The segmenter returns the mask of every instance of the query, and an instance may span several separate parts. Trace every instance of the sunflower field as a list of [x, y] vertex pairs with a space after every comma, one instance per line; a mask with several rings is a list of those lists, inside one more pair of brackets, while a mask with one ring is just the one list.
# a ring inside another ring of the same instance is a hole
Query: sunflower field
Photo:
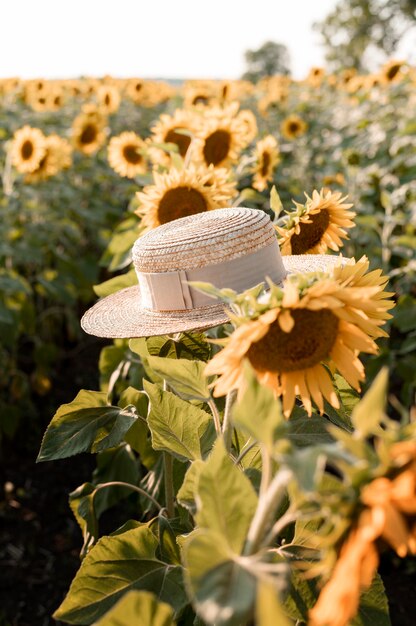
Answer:
[[[254, 84], [246, 81], [188, 81], [177, 85], [139, 79], [0, 80], [0, 165], [2, 176], [0, 236], [0, 438], [5, 455], [15, 448], [43, 463], [53, 475], [62, 462], [70, 474], [80, 458], [80, 483], [59, 510], [76, 529], [77, 569], [69, 588], [54, 590], [50, 612], [35, 622], [109, 626], [290, 626], [382, 626], [411, 624], [386, 590], [383, 563], [414, 574], [416, 546], [416, 437], [415, 422], [416, 354], [416, 68], [391, 60], [376, 74], [362, 76], [348, 69], [333, 76], [316, 67], [303, 82], [276, 75]], [[239, 293], [204, 283], [196, 287], [226, 306], [228, 322], [207, 330], [201, 326], [188, 332], [132, 338], [96, 339], [82, 331], [79, 318], [99, 299], [138, 283], [131, 252], [135, 241], [178, 218], [239, 207], [256, 210], [272, 224], [283, 258], [303, 254], [305, 270], [289, 276], [281, 286], [270, 282]], [[0, 513], [9, 530], [26, 497], [8, 478]], [[30, 623], [26, 609], [7, 602], [0, 616], [5, 625]], [[307, 258], [319, 254], [333, 255], [326, 269], [307, 272]], [[11, 552], [4, 563], [24, 557], [25, 547]], [[59, 579], [61, 551], [50, 578]], [[47, 516], [59, 518], [52, 499]]]

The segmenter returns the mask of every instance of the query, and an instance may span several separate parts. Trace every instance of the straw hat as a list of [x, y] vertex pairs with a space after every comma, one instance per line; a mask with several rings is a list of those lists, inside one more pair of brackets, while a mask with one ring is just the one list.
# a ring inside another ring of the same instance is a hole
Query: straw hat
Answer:
[[123, 289], [102, 299], [85, 313], [81, 321], [82, 328], [88, 333], [99, 337], [124, 338], [151, 336], [209, 328], [229, 321], [223, 304], [193, 288], [189, 283], [193, 281], [209, 282], [220, 288], [227, 287], [239, 292], [261, 283], [268, 277], [276, 284], [280, 284], [288, 273], [324, 270], [338, 262], [340, 257], [325, 255], [303, 255], [281, 256], [274, 227], [268, 215], [262, 211], [242, 207], [219, 209], [193, 215], [175, 220], [151, 230], [138, 239], [133, 246], [132, 257], [138, 280], [138, 285]]

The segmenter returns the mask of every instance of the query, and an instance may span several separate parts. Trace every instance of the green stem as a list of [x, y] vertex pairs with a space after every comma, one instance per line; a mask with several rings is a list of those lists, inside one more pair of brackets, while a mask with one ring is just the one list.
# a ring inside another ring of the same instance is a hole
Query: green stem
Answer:
[[165, 504], [168, 515], [168, 517], [174, 517], [175, 509], [174, 499], [173, 476], [173, 457], [167, 452], [163, 452], [164, 473], [165, 495]]
[[260, 489], [259, 495], [261, 499], [266, 492], [270, 484], [272, 476], [272, 459], [268, 449], [264, 444], [261, 444], [260, 451], [261, 449], [262, 467], [262, 471]]
[[211, 397], [207, 402], [211, 411], [213, 416], [214, 424], [217, 435], [218, 436], [222, 435], [221, 434], [221, 422], [219, 413], [215, 403]]
[[127, 483], [120, 481], [112, 481], [105, 483], [100, 483], [95, 486], [95, 491], [97, 492], [102, 489], [113, 486], [125, 487], [137, 492], [143, 496], [147, 498], [160, 510], [162, 510], [162, 506], [149, 494], [144, 490], [137, 486]]
[[292, 474], [291, 470], [284, 468], [276, 474], [265, 493], [259, 500], [257, 509], [248, 532], [246, 544], [244, 551], [245, 556], [255, 553], [270, 523], [270, 519], [281, 501], [285, 493], [287, 485], [291, 478]]
[[222, 427], [222, 431], [224, 439], [225, 448], [229, 452], [231, 448], [232, 432], [232, 409], [235, 403], [237, 396], [237, 390], [232, 390], [226, 395], [226, 400], [224, 413], [224, 417]]

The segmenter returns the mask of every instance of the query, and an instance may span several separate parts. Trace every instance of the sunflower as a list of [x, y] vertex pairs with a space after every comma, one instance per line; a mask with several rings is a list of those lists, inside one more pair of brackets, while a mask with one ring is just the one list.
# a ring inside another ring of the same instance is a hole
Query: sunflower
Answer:
[[[151, 128], [152, 134], [149, 140], [155, 144], [165, 144], [170, 143], [175, 144], [181, 157], [185, 158], [192, 139], [192, 135], [194, 135], [198, 126], [199, 121], [193, 112], [185, 110], [176, 109], [173, 115], [162, 114], [157, 123]], [[168, 164], [170, 161], [170, 156], [163, 150], [152, 146], [149, 151], [153, 162]]]
[[258, 129], [256, 117], [252, 111], [248, 109], [244, 109], [239, 111], [237, 115], [238, 122], [244, 127], [244, 141], [246, 145], [252, 142], [257, 135]]
[[105, 141], [105, 134], [103, 128], [102, 120], [101, 116], [88, 112], [82, 113], [75, 118], [72, 127], [72, 140], [75, 148], [87, 155], [90, 155], [97, 151]]
[[261, 192], [267, 187], [267, 183], [272, 180], [273, 174], [276, 167], [280, 160], [278, 146], [276, 139], [271, 135], [267, 135], [264, 139], [258, 141], [255, 147], [254, 155], [256, 159], [256, 164], [254, 170], [254, 175], [252, 184], [253, 188]]
[[353, 227], [354, 223], [351, 218], [355, 217], [355, 212], [349, 211], [353, 204], [344, 204], [347, 196], [342, 197], [340, 192], [333, 192], [321, 188], [321, 192], [314, 190], [311, 198], [306, 194], [307, 202], [303, 205], [295, 202], [296, 209], [288, 214], [287, 222], [284, 227], [275, 226], [280, 237], [279, 241], [282, 255], [299, 254], [324, 254], [328, 248], [337, 251], [343, 245], [342, 240], [349, 238], [345, 229]]
[[416, 527], [414, 523], [416, 512], [416, 445], [414, 441], [402, 441], [392, 445], [389, 453], [393, 460], [401, 457], [408, 460], [399, 471], [394, 467], [394, 477], [382, 476], [365, 485], [361, 493], [361, 502], [364, 506], [355, 525], [343, 543], [331, 577], [321, 591], [317, 602], [309, 614], [311, 626], [325, 626], [329, 624], [336, 626], [346, 626], [357, 613], [361, 592], [371, 585], [379, 563], [379, 556], [376, 543], [380, 537], [392, 547], [401, 558], [405, 557], [408, 553], [416, 554]]
[[31, 127], [27, 125], [16, 131], [13, 137], [11, 149], [11, 155], [12, 163], [20, 173], [29, 173], [34, 171], [39, 165], [46, 152], [45, 136], [40, 129]]
[[121, 102], [121, 98], [119, 90], [116, 86], [108, 85], [100, 85], [97, 90], [97, 98], [100, 108], [107, 114], [111, 114], [116, 112], [119, 108]]
[[247, 129], [245, 122], [232, 114], [228, 115], [221, 109], [220, 112], [212, 111], [208, 113], [196, 135], [195, 144], [195, 158], [197, 162], [201, 162], [207, 166], [212, 165], [215, 167], [225, 167], [236, 161], [240, 153], [246, 145]]
[[117, 136], [112, 137], [108, 146], [108, 159], [111, 167], [121, 176], [133, 179], [136, 175], [145, 173], [147, 169], [147, 163], [144, 155], [146, 146], [144, 142], [138, 135], [131, 131], [124, 132]]
[[180, 171], [173, 168], [166, 174], [153, 173], [155, 184], [144, 188], [142, 192], [138, 192], [136, 195], [141, 204], [136, 213], [141, 216], [143, 225], [147, 228], [153, 228], [179, 218], [223, 207], [229, 206], [230, 199], [235, 193], [235, 183], [227, 181], [228, 172], [224, 170], [215, 170], [211, 168], [191, 166]]
[[405, 65], [404, 61], [391, 60], [381, 67], [381, 77], [383, 82], [388, 84], [399, 81], [404, 75], [402, 70]]
[[[339, 402], [327, 369], [338, 370], [352, 387], [359, 390], [364, 377], [364, 368], [358, 357], [359, 352], [376, 353], [378, 349], [370, 334], [361, 327], [367, 325], [376, 335], [378, 330], [378, 314], [386, 316], [385, 307], [392, 307], [391, 302], [385, 303], [383, 288], [379, 283], [379, 278], [371, 275], [357, 279], [359, 285], [338, 279], [333, 274], [316, 274], [293, 275], [286, 279], [281, 289], [274, 285], [268, 295], [269, 301], [259, 309], [243, 316], [231, 313], [230, 317], [237, 327], [234, 333], [226, 340], [225, 347], [210, 361], [205, 370], [206, 375], [220, 374], [214, 385], [214, 395], [221, 396], [236, 388], [241, 393], [245, 388], [244, 363], [246, 358], [254, 370], [259, 382], [271, 388], [277, 396], [283, 396], [283, 410], [286, 417], [290, 417], [296, 394], [300, 396], [307, 413], [312, 414], [312, 399], [322, 414], [324, 397], [334, 408], [339, 408]], [[361, 315], [366, 324], [354, 321]]]
[[192, 107], [204, 107], [212, 104], [216, 98], [216, 84], [212, 81], [206, 81], [200, 80], [198, 81], [188, 81], [184, 84], [183, 89], [184, 104], [185, 108]]
[[282, 121], [280, 129], [282, 134], [286, 139], [291, 140], [303, 135], [307, 129], [307, 124], [302, 118], [295, 114], [290, 115]]
[[58, 172], [71, 166], [72, 162], [71, 154], [72, 148], [69, 142], [55, 133], [45, 138], [46, 151], [37, 168], [32, 172], [27, 174], [24, 181], [28, 183], [33, 183], [45, 180], [50, 177], [56, 175]]

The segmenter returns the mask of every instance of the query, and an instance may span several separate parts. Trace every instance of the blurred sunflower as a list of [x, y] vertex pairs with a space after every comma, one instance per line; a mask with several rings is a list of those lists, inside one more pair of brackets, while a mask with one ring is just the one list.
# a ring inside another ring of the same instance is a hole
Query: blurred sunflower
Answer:
[[405, 67], [405, 61], [391, 60], [383, 65], [380, 72], [382, 81], [387, 84], [398, 81], [402, 79], [404, 75], [403, 70], [404, 65]]
[[414, 522], [416, 514], [416, 443], [412, 441], [402, 441], [392, 445], [388, 453], [397, 464], [390, 469], [391, 476], [380, 476], [363, 487], [361, 494], [361, 503], [362, 509], [357, 521], [339, 550], [339, 556], [329, 580], [321, 591], [317, 602], [310, 612], [308, 624], [312, 626], [346, 626], [358, 611], [361, 592], [371, 585], [379, 563], [379, 554], [376, 542], [381, 539], [391, 546], [401, 558], [409, 553], [416, 554], [416, 527]]
[[204, 81], [200, 80], [198, 81], [188, 81], [184, 84], [183, 88], [184, 108], [195, 107], [195, 106], [201, 108], [212, 104], [215, 100], [216, 84], [212, 81]]
[[[274, 285], [269, 293], [269, 302], [259, 311], [253, 311], [250, 316], [240, 317], [236, 314], [229, 315], [238, 328], [225, 342], [225, 346], [208, 364], [205, 370], [206, 375], [221, 375], [214, 383], [214, 395], [221, 396], [234, 389], [244, 391], [244, 360], [248, 359], [260, 383], [270, 387], [277, 396], [282, 396], [284, 415], [289, 418], [295, 401], [295, 396], [299, 395], [308, 414], [312, 414], [312, 399], [322, 414], [324, 409], [323, 402], [324, 397], [334, 408], [339, 408], [339, 402], [329, 374], [324, 364], [332, 370], [338, 370], [350, 385], [356, 389], [360, 389], [360, 382], [364, 380], [364, 368], [358, 357], [359, 352], [376, 353], [378, 348], [369, 335], [354, 321], [357, 314], [367, 318], [366, 309], [373, 307], [377, 309], [382, 296], [383, 287], [379, 285], [376, 276], [367, 275], [365, 288], [358, 289], [337, 279], [331, 274], [295, 274], [286, 279], [281, 289]], [[367, 320], [370, 326], [376, 330], [376, 321], [371, 326], [371, 320]]]
[[258, 131], [257, 121], [256, 117], [252, 111], [248, 109], [243, 109], [238, 112], [237, 117], [238, 121], [244, 128], [244, 139], [246, 146], [253, 141], [257, 135]]
[[105, 134], [103, 130], [102, 117], [86, 112], [87, 113], [82, 113], [74, 119], [72, 127], [72, 139], [74, 147], [85, 154], [90, 155], [97, 151], [102, 146], [105, 141]]
[[121, 98], [120, 93], [117, 87], [112, 85], [102, 85], [97, 88], [97, 98], [100, 108], [107, 114], [111, 114], [116, 112], [119, 108], [121, 102]]
[[72, 148], [69, 142], [65, 139], [56, 134], [52, 134], [45, 138], [46, 151], [37, 168], [26, 175], [25, 182], [30, 183], [34, 183], [45, 180], [50, 177], [56, 175], [58, 172], [71, 166], [72, 162], [71, 156]]
[[283, 136], [287, 139], [291, 140], [303, 135], [307, 129], [307, 124], [302, 118], [295, 114], [287, 116], [283, 121], [281, 125], [281, 132]]
[[137, 104], [141, 103], [143, 94], [145, 81], [137, 78], [133, 78], [128, 80], [125, 86], [125, 92], [127, 96]]
[[227, 116], [223, 113], [217, 114], [212, 112], [208, 114], [197, 133], [195, 141], [195, 160], [203, 163], [207, 166], [212, 165], [215, 167], [225, 167], [236, 161], [246, 144], [246, 140], [247, 132], [245, 123], [237, 117]]
[[121, 176], [133, 179], [136, 175], [145, 173], [147, 169], [147, 163], [144, 154], [146, 149], [146, 145], [142, 139], [135, 133], [131, 131], [127, 131], [111, 138], [108, 147], [108, 158], [110, 166]]
[[280, 160], [278, 146], [276, 139], [271, 135], [267, 135], [264, 139], [258, 141], [255, 147], [254, 154], [256, 161], [253, 180], [252, 187], [260, 192], [267, 188], [267, 183], [272, 180], [275, 168]]
[[142, 192], [138, 192], [136, 195], [141, 204], [136, 213], [141, 216], [143, 225], [147, 228], [153, 228], [179, 218], [223, 207], [229, 206], [230, 200], [235, 194], [235, 183], [227, 181], [228, 172], [224, 170], [217, 171], [212, 168], [190, 166], [180, 171], [173, 168], [166, 174], [153, 173], [155, 184], [144, 188]]
[[[174, 143], [178, 148], [178, 152], [183, 159], [186, 155], [189, 147], [191, 143], [192, 137], [196, 130], [198, 125], [198, 119], [192, 111], [176, 109], [173, 115], [162, 114], [156, 124], [151, 128], [152, 134], [149, 139], [151, 143], [159, 144]], [[151, 146], [150, 153], [153, 162], [158, 163], [170, 163], [170, 157], [165, 151]]]
[[12, 163], [20, 173], [29, 173], [34, 171], [39, 165], [46, 152], [46, 146], [45, 137], [40, 129], [26, 125], [15, 132], [11, 146], [11, 157]]
[[321, 189], [321, 191], [314, 190], [311, 198], [306, 194], [307, 202], [303, 205], [295, 202], [295, 211], [289, 212], [285, 227], [275, 226], [280, 237], [279, 241], [282, 255], [299, 254], [324, 254], [328, 248], [337, 251], [343, 245], [342, 240], [349, 238], [345, 229], [353, 227], [354, 223], [351, 218], [355, 217], [355, 212], [349, 211], [353, 204], [343, 204], [347, 197], [338, 192], [333, 193], [329, 190]]

